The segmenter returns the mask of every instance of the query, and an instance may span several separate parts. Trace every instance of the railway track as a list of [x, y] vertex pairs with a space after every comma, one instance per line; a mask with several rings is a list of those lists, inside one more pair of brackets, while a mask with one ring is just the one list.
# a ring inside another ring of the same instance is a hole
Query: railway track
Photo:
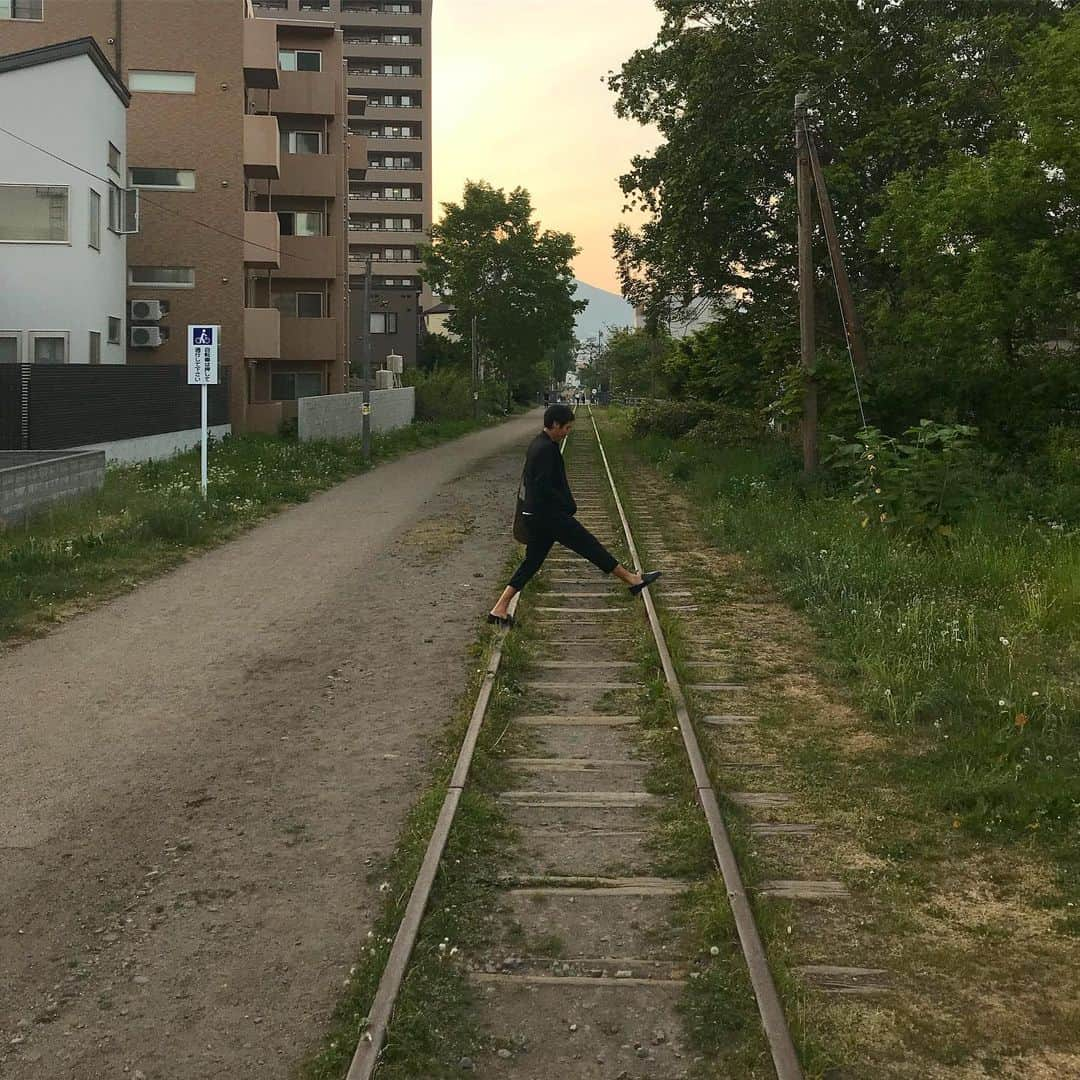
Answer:
[[[471, 1065], [478, 1076], [547, 1080], [554, 1073], [577, 1078], [673, 1078], [690, 1076], [695, 1053], [684, 1036], [678, 1006], [696, 966], [676, 928], [675, 910], [682, 896], [700, 883], [662, 874], [650, 838], [670, 796], [650, 791], [645, 781], [653, 764], [637, 710], [642, 698], [642, 604], [572, 553], [556, 547], [544, 570], [545, 591], [528, 602], [527, 618], [537, 629], [536, 659], [523, 711], [511, 719], [521, 748], [509, 761], [517, 782], [500, 797], [520, 837], [520, 852], [508, 853], [495, 934], [485, 955], [471, 958], [481, 1022], [493, 1050]], [[753, 722], [740, 703], [748, 687], [726, 681], [722, 661], [692, 662], [694, 683], [681, 684], [668, 647], [657, 607], [692, 620], [695, 580], [692, 568], [662, 556], [649, 561], [666, 575], [644, 602], [653, 670], [661, 670], [698, 803], [727, 898], [768, 1051], [778, 1080], [795, 1080], [803, 1074], [690, 711], [715, 731]], [[347, 1078], [365, 1080], [376, 1074], [399, 992], [503, 659], [501, 636], [493, 650], [446, 798]], [[640, 565], [638, 545], [591, 411], [572, 436], [571, 475], [582, 523]], [[641, 506], [634, 515], [652, 557], [660, 554], [660, 524]], [[799, 897], [801, 889], [833, 883], [774, 882], [775, 895]], [[761, 827], [782, 834], [808, 827], [780, 822]], [[754, 800], [754, 792], [727, 794], [733, 801]]]

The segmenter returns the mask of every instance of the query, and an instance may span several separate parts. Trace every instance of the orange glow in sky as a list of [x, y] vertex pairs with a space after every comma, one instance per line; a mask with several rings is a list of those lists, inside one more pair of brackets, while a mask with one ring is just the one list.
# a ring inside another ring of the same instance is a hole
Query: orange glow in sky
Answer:
[[573, 233], [583, 251], [574, 264], [577, 277], [593, 285], [618, 292], [617, 276], [611, 252], [610, 233], [619, 222], [635, 220], [621, 213], [624, 200], [617, 182], [634, 154], [654, 148], [659, 134], [613, 114], [614, 96], [600, 78], [654, 38], [661, 19], [651, 0], [433, 0], [434, 196], [438, 220], [443, 202], [459, 200], [466, 180], [486, 180], [507, 190], [519, 185], [529, 190], [543, 226]]

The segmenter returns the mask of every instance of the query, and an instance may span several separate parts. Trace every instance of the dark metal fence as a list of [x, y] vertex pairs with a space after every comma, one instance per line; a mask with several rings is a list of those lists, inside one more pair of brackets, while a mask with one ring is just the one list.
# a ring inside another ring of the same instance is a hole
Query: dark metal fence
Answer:
[[[5, 365], [0, 368], [0, 449], [48, 450], [108, 442], [198, 428], [201, 424], [200, 388], [187, 385], [187, 366], [175, 365]], [[221, 384], [209, 388], [208, 415], [211, 426], [229, 423], [228, 370], [223, 368]]]
[[28, 396], [23, 389], [24, 373], [24, 365], [0, 365], [0, 449], [23, 449], [24, 435], [24, 406], [28, 401]]

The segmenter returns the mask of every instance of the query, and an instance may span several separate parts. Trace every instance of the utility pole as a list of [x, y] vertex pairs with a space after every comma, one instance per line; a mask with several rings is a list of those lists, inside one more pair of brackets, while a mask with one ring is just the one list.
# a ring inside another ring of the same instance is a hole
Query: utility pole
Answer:
[[815, 143], [812, 134], [804, 127], [804, 131], [809, 150], [812, 173], [828, 247], [833, 276], [845, 329], [845, 334], [853, 365], [859, 374], [866, 374], [868, 363], [864, 342], [838, 237], [834, 215]]
[[812, 245], [812, 173], [806, 117], [806, 94], [798, 94], [795, 99], [795, 136], [797, 155], [798, 251], [798, 286], [801, 351], [800, 357], [804, 380], [802, 432], [804, 475], [811, 475], [816, 471], [818, 463], [818, 409], [816, 377], [814, 287], [814, 275]]
[[478, 357], [477, 330], [478, 318], [474, 312], [471, 321], [471, 384], [473, 403], [473, 417], [475, 422], [479, 417], [479, 380]]
[[366, 258], [362, 312], [362, 421], [362, 450], [364, 461], [371, 462], [371, 347], [370, 330], [371, 308], [371, 284], [373, 261], [370, 254]]

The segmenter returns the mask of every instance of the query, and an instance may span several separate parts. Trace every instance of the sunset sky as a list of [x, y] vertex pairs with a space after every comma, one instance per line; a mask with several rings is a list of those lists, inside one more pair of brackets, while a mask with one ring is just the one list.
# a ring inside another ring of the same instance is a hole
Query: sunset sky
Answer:
[[543, 226], [573, 233], [583, 251], [574, 265], [579, 279], [618, 292], [617, 276], [611, 254], [610, 232], [622, 219], [623, 198], [616, 181], [634, 154], [654, 147], [658, 134], [614, 116], [614, 96], [600, 78], [654, 38], [661, 20], [651, 0], [436, 0], [433, 7], [434, 89], [434, 195], [438, 220], [441, 202], [459, 199], [466, 179], [485, 180], [507, 189], [520, 185], [529, 190]]

